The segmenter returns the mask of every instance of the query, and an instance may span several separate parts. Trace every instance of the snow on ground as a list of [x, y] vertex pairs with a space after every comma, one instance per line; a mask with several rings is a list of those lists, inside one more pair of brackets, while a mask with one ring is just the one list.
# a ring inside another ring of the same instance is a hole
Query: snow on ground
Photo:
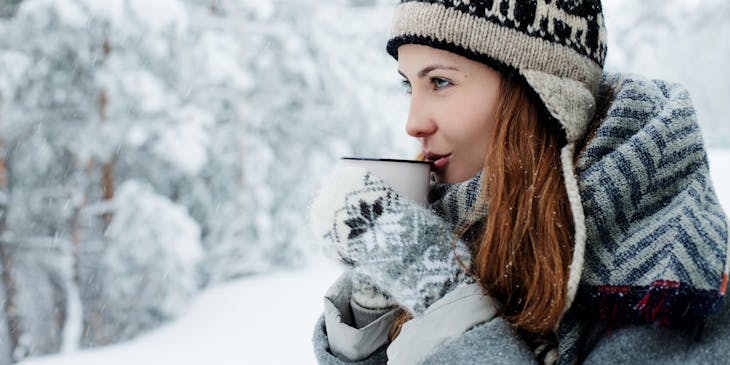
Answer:
[[[130, 363], [141, 365], [175, 364], [180, 365], [303, 364], [315, 364], [311, 344], [313, 326], [322, 309], [322, 297], [326, 289], [340, 273], [339, 268], [327, 262], [315, 262], [306, 269], [242, 279], [205, 290], [193, 303], [189, 311], [176, 321], [129, 342], [67, 355], [59, 355], [27, 360], [20, 365], [126, 365]], [[719, 198], [726, 211], [730, 214], [730, 150], [711, 150], [710, 155], [712, 178]]]
[[128, 342], [66, 355], [58, 355], [25, 360], [21, 365], [127, 365], [131, 363], [138, 365], [205, 365], [316, 364], [311, 343], [314, 325], [323, 308], [323, 295], [327, 288], [339, 275], [340, 269], [327, 262], [317, 262], [304, 270], [276, 273], [269, 275], [241, 279], [219, 286], [208, 289], [196, 298], [187, 313], [178, 320]]

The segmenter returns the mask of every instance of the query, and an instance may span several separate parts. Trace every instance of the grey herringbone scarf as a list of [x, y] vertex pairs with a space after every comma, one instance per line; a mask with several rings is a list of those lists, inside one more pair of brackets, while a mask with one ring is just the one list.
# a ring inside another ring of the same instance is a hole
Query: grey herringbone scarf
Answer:
[[469, 180], [463, 182], [452, 184], [441, 184], [432, 182], [429, 192], [430, 207], [442, 218], [454, 226], [457, 231], [461, 227], [473, 224], [483, 219], [486, 215], [486, 207], [479, 202], [479, 196], [481, 192], [481, 172]]
[[563, 320], [559, 334], [560, 364], [574, 364], [584, 350], [580, 348], [588, 323], [603, 321], [612, 326], [658, 322], [664, 326], [681, 327], [702, 323], [708, 316], [718, 313], [723, 306], [728, 269], [728, 235], [726, 218], [717, 198], [710, 178], [708, 162], [694, 108], [686, 90], [678, 84], [646, 79], [634, 75], [606, 74], [601, 82], [602, 94], [609, 89], [614, 96], [605, 118], [576, 164], [580, 193], [586, 221], [586, 245], [579, 290], [570, 311]]

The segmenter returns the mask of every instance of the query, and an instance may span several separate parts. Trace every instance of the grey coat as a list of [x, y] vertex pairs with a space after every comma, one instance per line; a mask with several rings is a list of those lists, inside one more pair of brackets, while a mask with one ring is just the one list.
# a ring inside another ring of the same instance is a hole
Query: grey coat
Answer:
[[[585, 340], [580, 352], [587, 355], [582, 364], [635, 364], [639, 365], [652, 364], [730, 364], [728, 353], [730, 346], [730, 312], [726, 306], [720, 315], [711, 317], [707, 320], [701, 339], [695, 339], [696, 333], [691, 330], [674, 330], [652, 325], [632, 326], [608, 330], [604, 324], [596, 323], [589, 326]], [[412, 350], [424, 356], [418, 364], [538, 364], [529, 348], [514, 332], [508, 323], [502, 317], [495, 317], [466, 331], [433, 349], [413, 348]], [[364, 365], [386, 364], [388, 360], [385, 345], [361, 361], [349, 361], [344, 356], [333, 355], [325, 327], [325, 319], [324, 315], [318, 320], [315, 330], [313, 340], [316, 358], [320, 364], [337, 365], [355, 364]], [[391, 317], [380, 325], [389, 326], [392, 321]], [[444, 331], [435, 325], [434, 332]], [[453, 308], [452, 312], [458, 313], [460, 308]]]

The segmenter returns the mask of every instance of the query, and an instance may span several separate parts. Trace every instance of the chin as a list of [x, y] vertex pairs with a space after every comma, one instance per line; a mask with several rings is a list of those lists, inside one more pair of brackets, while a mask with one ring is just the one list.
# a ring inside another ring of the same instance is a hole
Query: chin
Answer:
[[445, 170], [447, 171], [435, 172], [435, 179], [437, 183], [446, 183], [451, 184], [463, 182], [471, 179], [479, 173], [479, 170], [472, 174], [468, 173], [461, 173]]
[[435, 174], [436, 182], [439, 183], [447, 183], [451, 184], [456, 183], [467, 180], [465, 179], [460, 179], [456, 176], [446, 173], [447, 174], [441, 173], [437, 173]]

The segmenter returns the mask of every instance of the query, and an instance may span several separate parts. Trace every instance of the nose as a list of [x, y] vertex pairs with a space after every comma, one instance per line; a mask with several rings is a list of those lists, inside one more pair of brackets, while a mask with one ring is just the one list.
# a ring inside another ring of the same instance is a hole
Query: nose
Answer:
[[406, 125], [406, 131], [408, 135], [418, 138], [430, 136], [437, 131], [437, 125], [428, 111], [427, 108], [420, 104], [416, 100], [412, 98], [411, 101], [408, 118]]

